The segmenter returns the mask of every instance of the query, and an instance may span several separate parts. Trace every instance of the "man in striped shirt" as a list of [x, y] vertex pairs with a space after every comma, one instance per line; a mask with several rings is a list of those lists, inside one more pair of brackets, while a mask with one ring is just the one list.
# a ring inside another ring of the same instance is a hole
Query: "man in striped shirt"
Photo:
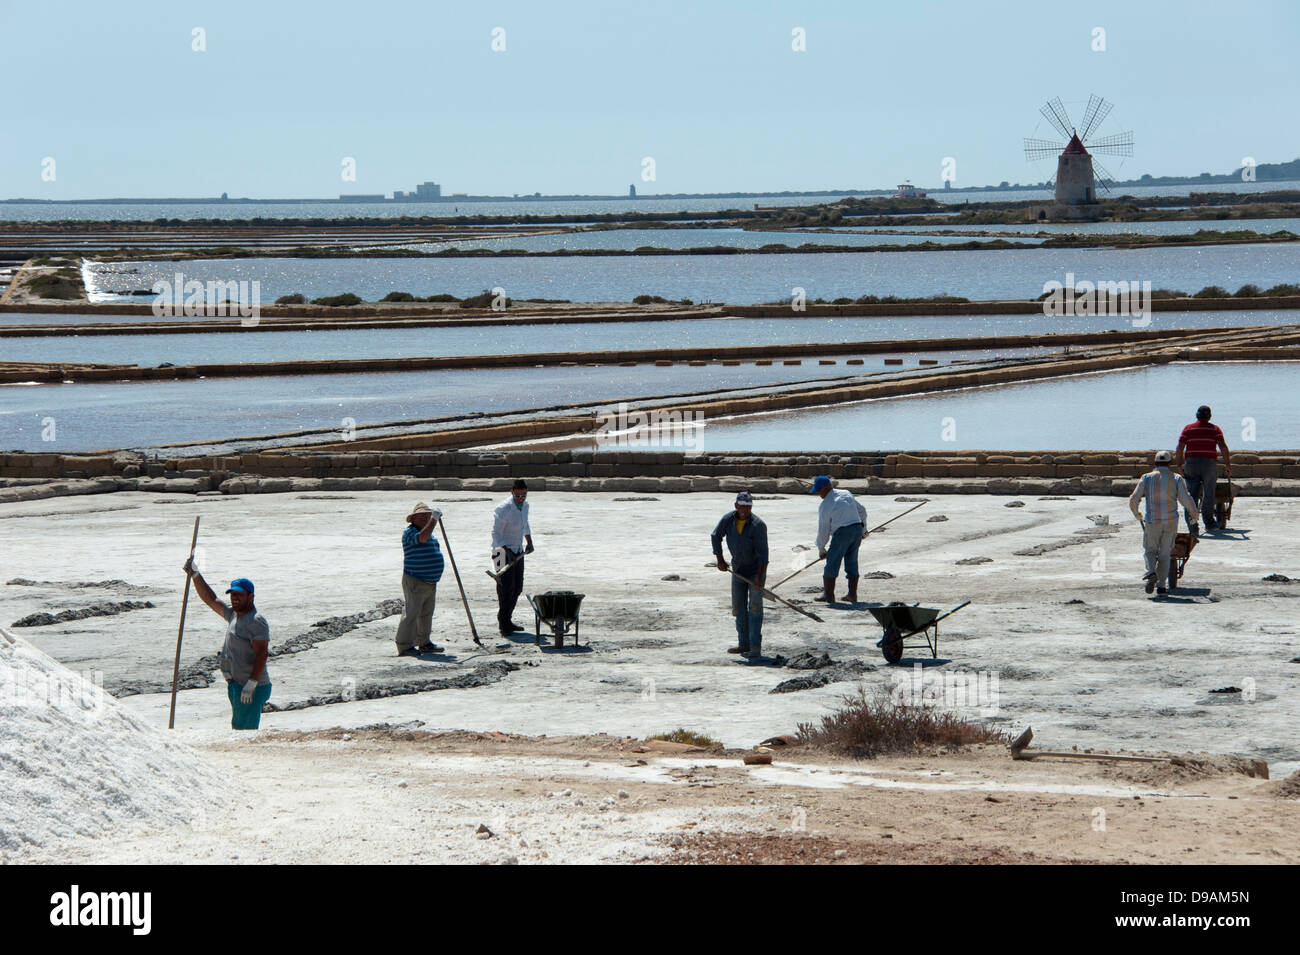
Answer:
[[1178, 504], [1182, 504], [1190, 512], [1194, 505], [1183, 478], [1173, 473], [1170, 467], [1174, 455], [1168, 451], [1159, 451], [1155, 457], [1155, 468], [1142, 477], [1129, 500], [1131, 512], [1141, 523], [1143, 519], [1138, 510], [1138, 503], [1145, 501], [1144, 550], [1146, 573], [1144, 577], [1146, 594], [1155, 590], [1161, 595], [1167, 594], [1171, 555], [1178, 529]]
[[395, 637], [399, 656], [418, 657], [423, 654], [441, 652], [444, 648], [431, 643], [430, 636], [436, 596], [436, 586], [443, 572], [444, 562], [438, 542], [432, 535], [441, 511], [429, 507], [423, 502], [419, 502], [407, 518], [408, 524], [402, 535], [404, 558], [402, 583], [404, 608]]
[[1222, 450], [1225, 474], [1231, 476], [1229, 451], [1221, 429], [1210, 422], [1212, 408], [1203, 404], [1196, 412], [1196, 421], [1183, 429], [1178, 440], [1176, 465], [1181, 467], [1189, 493], [1195, 503], [1187, 513], [1187, 519], [1193, 534], [1198, 533], [1195, 515], [1199, 507], [1207, 531], [1218, 529], [1214, 516], [1216, 491], [1218, 451]]

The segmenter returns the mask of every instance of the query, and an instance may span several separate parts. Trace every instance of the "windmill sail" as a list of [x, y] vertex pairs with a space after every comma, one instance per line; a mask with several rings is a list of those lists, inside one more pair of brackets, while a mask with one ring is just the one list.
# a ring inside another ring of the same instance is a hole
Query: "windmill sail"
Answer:
[[1061, 136], [1067, 140], [1072, 136], [1073, 132], [1067, 112], [1059, 97], [1049, 100], [1039, 111], [1057, 130]]
[[1113, 104], [1096, 95], [1090, 95], [1089, 102], [1086, 108], [1080, 132], [1081, 139], [1086, 140], [1113, 108]]

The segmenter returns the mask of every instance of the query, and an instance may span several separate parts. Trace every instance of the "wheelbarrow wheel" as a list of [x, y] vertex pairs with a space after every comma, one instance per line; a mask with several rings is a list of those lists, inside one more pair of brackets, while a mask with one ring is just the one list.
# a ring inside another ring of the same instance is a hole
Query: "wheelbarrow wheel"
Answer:
[[1225, 526], [1230, 517], [1228, 510], [1228, 505], [1222, 501], [1218, 501], [1215, 506], [1215, 515], [1216, 525], [1221, 528]]
[[903, 657], [903, 637], [896, 627], [890, 627], [885, 632], [881, 644], [882, 652], [886, 661], [890, 664], [897, 664]]

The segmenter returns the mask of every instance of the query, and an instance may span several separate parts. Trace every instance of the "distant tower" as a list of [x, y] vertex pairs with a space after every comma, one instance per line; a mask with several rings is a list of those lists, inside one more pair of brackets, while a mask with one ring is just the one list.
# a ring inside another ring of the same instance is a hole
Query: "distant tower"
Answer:
[[629, 192], [628, 194], [629, 198], [635, 198], [637, 194], [636, 193], [635, 185], [630, 183], [629, 188]]
[[[1055, 205], [1031, 210], [1031, 216], [1038, 219], [1055, 218], [1081, 219], [1098, 217], [1100, 213], [1096, 185], [1109, 192], [1114, 179], [1101, 163], [1095, 159], [1093, 153], [1124, 156], [1133, 156], [1133, 132], [1124, 132], [1087, 142], [1114, 106], [1099, 96], [1091, 95], [1080, 126], [1077, 130], [1071, 123], [1068, 113], [1059, 98], [1052, 99], [1040, 108], [1040, 113], [1061, 135], [1063, 142], [1028, 138], [1023, 141], [1026, 158], [1031, 161], [1040, 160], [1059, 153], [1055, 181]], [[1094, 175], [1094, 167], [1103, 175], [1099, 178]]]

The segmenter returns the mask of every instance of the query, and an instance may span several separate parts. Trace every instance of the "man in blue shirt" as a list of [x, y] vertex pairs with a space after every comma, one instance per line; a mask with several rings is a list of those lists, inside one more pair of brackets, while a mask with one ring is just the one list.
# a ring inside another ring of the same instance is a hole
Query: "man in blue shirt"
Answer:
[[736, 575], [731, 578], [732, 609], [737, 631], [738, 645], [727, 650], [753, 661], [761, 660], [763, 594], [760, 588], [764, 587], [768, 560], [767, 528], [764, 520], [752, 514], [753, 499], [748, 491], [738, 493], [733, 510], [722, 517], [712, 533], [711, 541], [718, 568], [723, 571], [731, 570], [723, 556], [721, 545], [725, 537], [736, 573], [748, 578], [758, 586], [753, 587]]
[[430, 636], [436, 597], [436, 585], [443, 573], [444, 562], [438, 542], [432, 535], [441, 511], [429, 507], [423, 502], [419, 502], [407, 518], [408, 524], [402, 535], [404, 558], [402, 587], [405, 604], [395, 637], [399, 656], [418, 657], [423, 654], [441, 652], [444, 648], [431, 643]]

